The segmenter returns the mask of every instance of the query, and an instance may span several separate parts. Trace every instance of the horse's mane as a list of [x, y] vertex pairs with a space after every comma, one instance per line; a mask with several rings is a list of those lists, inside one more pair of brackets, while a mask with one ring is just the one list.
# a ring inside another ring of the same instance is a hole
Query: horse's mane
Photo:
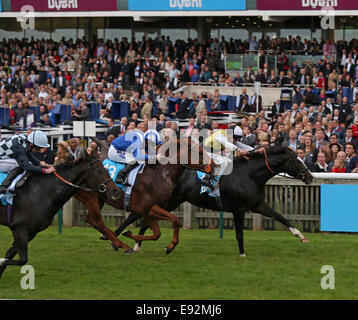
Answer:
[[97, 157], [98, 159], [100, 158], [97, 152], [93, 152], [89, 155], [83, 155], [78, 158], [78, 159], [71, 161], [67, 161], [63, 163], [56, 165], [55, 168], [57, 170], [69, 170], [76, 166], [80, 165], [81, 164], [86, 160], [89, 159], [93, 159], [94, 161]]
[[[269, 155], [274, 155], [286, 153], [289, 148], [287, 147], [278, 146], [274, 146], [266, 149], [266, 154]], [[248, 155], [246, 156], [250, 159], [264, 158], [265, 157], [264, 153], [260, 152], [255, 152]], [[236, 158], [234, 159], [239, 161], [243, 159], [243, 158], [239, 157], [241, 158]]]

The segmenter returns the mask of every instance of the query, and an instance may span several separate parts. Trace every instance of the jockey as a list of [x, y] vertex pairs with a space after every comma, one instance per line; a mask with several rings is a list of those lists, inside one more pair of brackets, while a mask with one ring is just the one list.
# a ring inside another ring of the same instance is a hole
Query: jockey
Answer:
[[[229, 136], [232, 130], [214, 129], [212, 134], [206, 138], [204, 142], [204, 146], [211, 151], [224, 153], [224, 150], [230, 152], [235, 152], [236, 156], [241, 156], [246, 155], [248, 151], [253, 150], [253, 148], [244, 144], [240, 142], [237, 142], [238, 146], [228, 141]], [[223, 154], [219, 157], [212, 153], [213, 160], [220, 166], [219, 176], [223, 174], [228, 166], [233, 162], [226, 156], [229, 154]], [[204, 176], [202, 182], [212, 188], [211, 181], [213, 177], [213, 172]]]
[[152, 130], [143, 134], [143, 132], [138, 130], [131, 130], [126, 133], [120, 136], [113, 140], [108, 152], [108, 158], [115, 162], [124, 163], [127, 165], [118, 173], [115, 183], [124, 185], [127, 181], [127, 177], [130, 171], [136, 167], [139, 163], [147, 161], [153, 161], [157, 160], [159, 156], [155, 154], [151, 155], [146, 154], [147, 145], [147, 141], [150, 140], [157, 144], [161, 144], [160, 136], [157, 132], [153, 134]]
[[37, 149], [37, 150], [50, 147], [46, 134], [43, 132], [38, 130], [31, 133], [27, 136], [22, 134], [12, 136], [0, 142], [0, 172], [9, 172], [8, 176], [4, 180], [0, 187], [0, 194], [7, 192], [12, 180], [18, 176], [23, 170], [30, 172], [36, 172], [49, 174], [55, 171], [54, 167], [44, 162], [39, 160], [31, 154], [32, 149]]

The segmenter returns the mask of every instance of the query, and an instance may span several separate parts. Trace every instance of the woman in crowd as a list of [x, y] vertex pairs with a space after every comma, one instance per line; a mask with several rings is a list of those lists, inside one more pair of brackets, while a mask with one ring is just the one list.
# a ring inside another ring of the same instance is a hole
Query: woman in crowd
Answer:
[[68, 150], [69, 146], [67, 142], [63, 141], [57, 144], [57, 153], [55, 158], [54, 165], [58, 165], [69, 161], [72, 161], [73, 159], [72, 155], [70, 154]]

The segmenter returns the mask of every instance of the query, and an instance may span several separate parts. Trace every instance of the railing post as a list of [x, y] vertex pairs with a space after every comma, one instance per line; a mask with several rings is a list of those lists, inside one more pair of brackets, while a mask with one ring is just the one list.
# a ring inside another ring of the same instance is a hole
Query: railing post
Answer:
[[75, 202], [72, 197], [63, 207], [63, 225], [66, 226], [74, 226], [75, 214], [76, 214], [75, 209]]
[[253, 231], [258, 231], [263, 230], [263, 224], [262, 226], [263, 218], [261, 214], [253, 213]]
[[191, 229], [192, 227], [192, 206], [189, 202], [185, 202], [183, 205], [183, 211], [184, 209], [183, 216], [183, 228], [186, 229]]

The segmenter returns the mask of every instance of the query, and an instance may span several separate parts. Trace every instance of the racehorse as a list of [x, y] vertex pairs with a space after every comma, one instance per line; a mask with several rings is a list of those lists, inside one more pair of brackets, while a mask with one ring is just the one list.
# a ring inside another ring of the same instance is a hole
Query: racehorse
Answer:
[[[219, 182], [220, 192], [223, 208], [219, 208], [217, 201], [206, 193], [200, 194], [201, 187], [197, 180], [196, 173], [192, 171], [186, 170], [180, 178], [174, 188], [166, 210], [173, 211], [182, 203], [187, 201], [196, 206], [212, 210], [232, 212], [234, 218], [236, 237], [238, 243], [240, 256], [245, 256], [243, 234], [245, 214], [249, 210], [274, 219], [284, 225], [296, 236], [303, 242], [309, 242], [288, 220], [267, 205], [265, 201], [265, 183], [274, 176], [280, 173], [285, 173], [308, 184], [312, 183], [313, 177], [308, 169], [304, 164], [290, 148], [276, 146], [267, 149], [262, 153], [251, 153], [245, 158], [235, 158], [233, 168], [232, 174], [222, 176]], [[136, 221], [141, 216], [131, 213], [127, 219], [115, 232], [117, 236], [129, 225]], [[148, 227], [143, 222], [139, 234], [143, 235]], [[135, 245], [135, 250], [140, 250], [140, 242]], [[99, 239], [106, 240], [105, 235]]]
[[[210, 171], [216, 165], [210, 157], [202, 148], [198, 142], [192, 142], [190, 138], [187, 143], [185, 140], [172, 140], [167, 142], [163, 145], [164, 149], [159, 149], [160, 152], [170, 145], [167, 144], [176, 144], [176, 150], [173, 158], [169, 158], [169, 148], [164, 152], [170, 163], [164, 164], [146, 164], [143, 171], [138, 177], [136, 182], [133, 187], [130, 199], [130, 211], [141, 217], [143, 217], [147, 224], [153, 231], [153, 235], [149, 236], [137, 236], [127, 233], [126, 236], [136, 241], [141, 240], [157, 240], [161, 236], [158, 220], [166, 220], [172, 223], [174, 228], [173, 235], [170, 243], [166, 248], [166, 254], [171, 253], [179, 242], [179, 237], [180, 219], [162, 208], [166, 208], [174, 187], [177, 181], [186, 168]], [[124, 192], [119, 200], [107, 200], [100, 196], [98, 203], [96, 194], [80, 191], [74, 197], [82, 202], [86, 207], [89, 212], [94, 212], [97, 214], [106, 202], [117, 209], [123, 209], [124, 205]], [[188, 159], [187, 164], [182, 164], [180, 159]], [[193, 151], [197, 151], [199, 158], [195, 159]]]
[[[94, 193], [98, 192], [103, 197], [109, 200], [117, 199], [120, 195], [120, 190], [114, 183], [98, 157], [94, 154], [87, 154], [87, 151], [84, 156], [75, 161], [56, 166], [56, 172], [49, 175], [35, 174], [30, 177], [27, 182], [22, 188], [18, 190], [13, 202], [12, 210], [10, 211], [4, 206], [0, 206], [0, 224], [9, 227], [13, 233], [14, 241], [12, 245], [6, 254], [5, 258], [0, 258], [0, 278], [7, 265], [14, 265], [23, 266], [28, 260], [28, 243], [35, 237], [37, 233], [47, 228], [51, 223], [54, 216], [58, 211], [79, 189]], [[105, 232], [109, 237], [114, 236], [113, 232], [93, 222], [92, 225], [101, 232]], [[20, 255], [18, 260], [13, 259], [17, 253]], [[92, 215], [87, 221], [92, 222], [93, 218]], [[126, 249], [130, 249], [127, 245], [123, 245]], [[122, 244], [118, 239], [118, 245]]]

